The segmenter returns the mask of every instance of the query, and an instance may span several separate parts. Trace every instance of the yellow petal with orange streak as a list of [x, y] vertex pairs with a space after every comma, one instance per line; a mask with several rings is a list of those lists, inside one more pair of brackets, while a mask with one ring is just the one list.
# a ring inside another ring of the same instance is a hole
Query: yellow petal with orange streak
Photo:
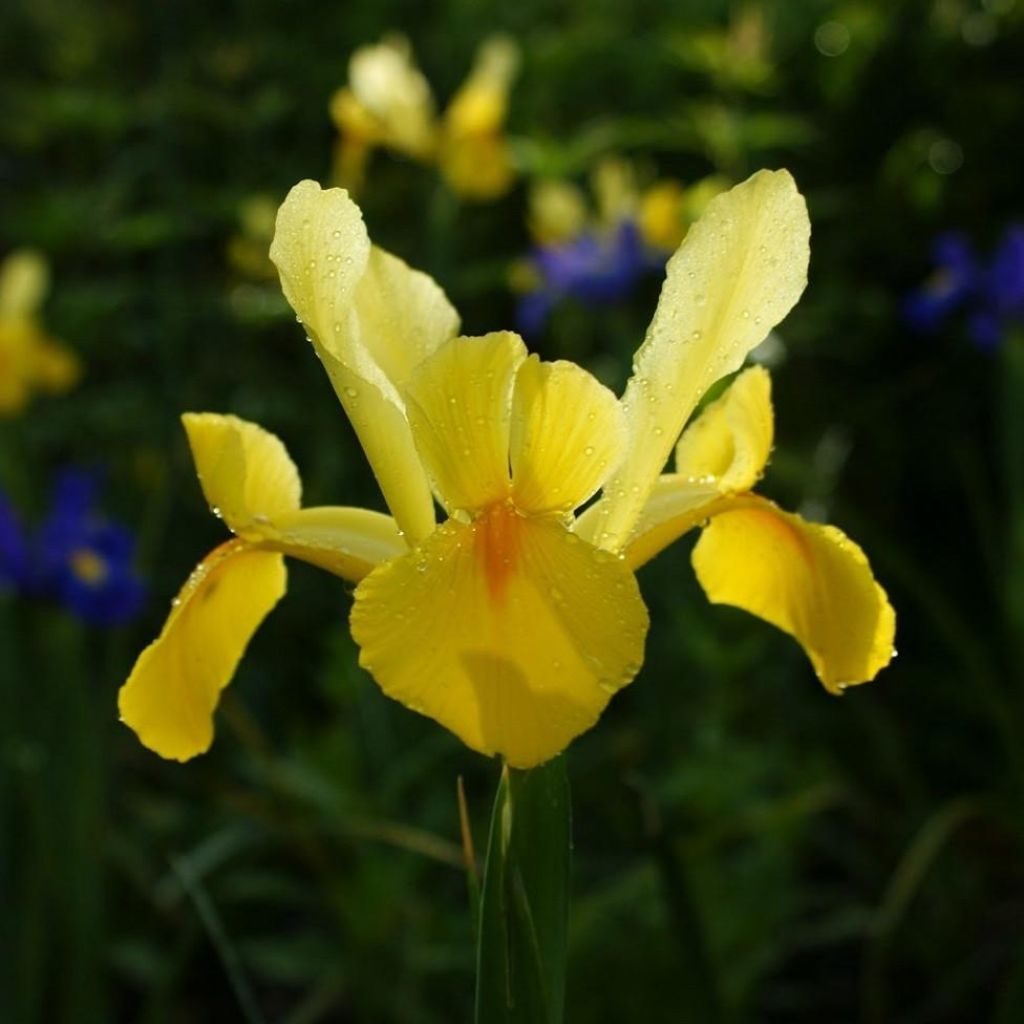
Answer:
[[802, 645], [824, 687], [833, 693], [870, 680], [889, 663], [894, 653], [895, 614], [860, 547], [835, 527], [811, 523], [777, 508], [770, 502], [747, 495], [737, 499], [737, 507], [719, 512], [710, 522], [693, 551], [693, 565], [709, 600], [745, 609], [792, 635]]
[[415, 550], [376, 569], [358, 585], [351, 617], [352, 634], [361, 648], [360, 662], [388, 695], [445, 726], [472, 748], [486, 754], [502, 754], [513, 767], [529, 768], [553, 757], [595, 722], [614, 693], [633, 679], [642, 661], [648, 618], [635, 580], [622, 561], [583, 542], [550, 517], [523, 518], [509, 506], [496, 506], [469, 525], [450, 519]]

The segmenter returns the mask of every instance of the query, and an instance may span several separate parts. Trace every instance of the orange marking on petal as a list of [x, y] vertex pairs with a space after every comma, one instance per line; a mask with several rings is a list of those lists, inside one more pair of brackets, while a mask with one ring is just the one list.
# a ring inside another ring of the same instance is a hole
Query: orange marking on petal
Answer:
[[496, 503], [487, 508], [475, 521], [476, 547], [491, 597], [498, 603], [503, 601], [509, 579], [515, 569], [520, 545], [520, 517], [512, 507], [506, 504]]

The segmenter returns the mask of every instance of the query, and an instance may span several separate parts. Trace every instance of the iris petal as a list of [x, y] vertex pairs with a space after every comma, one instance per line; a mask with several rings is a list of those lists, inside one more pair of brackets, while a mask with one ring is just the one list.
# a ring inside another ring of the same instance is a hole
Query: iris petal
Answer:
[[234, 539], [214, 550], [195, 570], [179, 594], [159, 638], [143, 651], [119, 694], [118, 705], [122, 721], [134, 730], [143, 744], [164, 758], [185, 761], [209, 749], [213, 736], [213, 716], [221, 691], [231, 678], [253, 633], [286, 590], [286, 572], [282, 555], [249, 547], [243, 540]]
[[48, 288], [49, 274], [47, 265], [41, 255], [33, 250], [23, 249], [11, 253], [0, 265], [0, 317], [7, 319], [31, 317], [41, 304]]
[[408, 415], [418, 451], [436, 492], [450, 514], [460, 510], [476, 510], [507, 497], [510, 485], [509, 450], [512, 392], [517, 368], [527, 356], [522, 339], [509, 332], [498, 332], [477, 338], [457, 338], [445, 344], [416, 370], [407, 388]]
[[411, 441], [400, 389], [416, 364], [457, 332], [459, 318], [439, 287], [426, 275], [415, 271], [394, 256], [372, 248], [358, 208], [343, 189], [323, 190], [313, 181], [296, 184], [279, 210], [271, 257], [280, 272], [283, 291], [302, 322], [327, 369], [337, 395], [350, 418], [391, 511], [412, 542], [426, 536], [435, 524], [429, 487]]
[[379, 564], [406, 552], [408, 548], [393, 518], [377, 512], [351, 507], [313, 507], [278, 516], [273, 523], [273, 529], [265, 534], [263, 546], [315, 565], [349, 581], [359, 581]]
[[696, 574], [711, 601], [743, 608], [792, 635], [802, 645], [823, 685], [832, 693], [871, 680], [894, 656], [895, 615], [883, 589], [875, 581], [863, 550], [835, 527], [809, 523], [795, 515], [783, 512], [770, 502], [745, 495], [734, 508], [719, 513], [705, 529], [692, 554]]
[[501, 753], [514, 767], [530, 767], [551, 758], [594, 723], [614, 692], [631, 681], [641, 665], [648, 620], [635, 580], [622, 561], [579, 540], [551, 518], [523, 518], [508, 506], [496, 506], [469, 525], [450, 519], [414, 551], [379, 567], [358, 585], [351, 621], [353, 635], [361, 648], [360, 661], [389, 696], [443, 724], [472, 748], [487, 754]]
[[761, 477], [771, 453], [774, 431], [770, 376], [763, 367], [751, 367], [738, 375], [724, 395], [706, 407], [697, 419], [686, 428], [676, 448], [676, 472], [682, 476], [705, 479], [712, 478], [723, 492], [738, 492], [751, 489]]
[[571, 512], [589, 499], [617, 464], [626, 443], [625, 419], [614, 395], [583, 369], [567, 361], [546, 363], [531, 355], [520, 367], [515, 382], [512, 413], [510, 458], [513, 478], [513, 498], [517, 507], [528, 512]]
[[656, 312], [634, 361], [634, 372], [623, 397], [630, 428], [629, 448], [619, 471], [607, 482], [597, 531], [602, 546], [614, 550], [624, 543], [684, 425], [707, 388], [722, 377], [738, 369], [746, 356], [791, 309], [805, 287], [809, 252], [809, 224], [805, 203], [787, 171], [761, 172], [712, 200], [670, 261]]
[[243, 536], [255, 530], [258, 537], [260, 524], [282, 513], [297, 510], [301, 499], [301, 483], [298, 472], [283, 444], [276, 436], [257, 425], [234, 416], [208, 413], [187, 413], [182, 416], [196, 468], [207, 502], [235, 533]]

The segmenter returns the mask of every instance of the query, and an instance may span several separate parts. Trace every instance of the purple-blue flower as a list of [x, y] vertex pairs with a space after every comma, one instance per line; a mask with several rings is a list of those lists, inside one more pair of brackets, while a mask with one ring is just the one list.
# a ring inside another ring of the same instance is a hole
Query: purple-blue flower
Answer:
[[569, 297], [590, 305], [611, 303], [624, 298], [646, 272], [664, 265], [667, 254], [653, 251], [644, 244], [637, 226], [632, 220], [622, 220], [614, 230], [604, 233], [588, 230], [567, 242], [536, 246], [527, 261], [539, 283], [521, 297], [517, 310], [518, 325], [523, 335], [538, 335], [554, 306]]
[[0, 582], [24, 594], [56, 600], [86, 622], [98, 625], [113, 625], [130, 619], [141, 609], [145, 594], [143, 585], [133, 568], [134, 538], [127, 529], [106, 519], [98, 509], [99, 480], [95, 474], [68, 468], [57, 475], [48, 514], [32, 535], [23, 531], [7, 498], [0, 498]]
[[941, 236], [933, 244], [932, 259], [935, 269], [923, 285], [908, 296], [904, 308], [905, 315], [913, 327], [923, 332], [935, 331], [948, 316], [966, 302], [978, 286], [978, 265], [969, 242], [962, 234], [950, 232]]
[[990, 264], [986, 266], [979, 263], [966, 239], [961, 234], [949, 233], [937, 239], [933, 252], [934, 272], [922, 286], [907, 297], [903, 313], [912, 326], [923, 333], [935, 332], [955, 311], [964, 310], [969, 334], [979, 348], [993, 350], [1000, 344], [1007, 328], [1015, 321], [1024, 319], [1024, 227], [1014, 226], [1008, 229]]
[[27, 538], [14, 508], [6, 496], [0, 493], [0, 591], [24, 589], [30, 582], [30, 556]]

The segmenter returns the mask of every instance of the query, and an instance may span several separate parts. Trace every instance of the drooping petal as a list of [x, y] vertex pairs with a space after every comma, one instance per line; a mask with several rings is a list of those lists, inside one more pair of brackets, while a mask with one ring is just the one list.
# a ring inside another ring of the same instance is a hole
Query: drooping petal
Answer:
[[510, 488], [509, 448], [512, 394], [516, 370], [526, 357], [526, 348], [518, 336], [510, 332], [497, 332], [478, 338], [458, 338], [447, 343], [417, 368], [406, 389], [407, 412], [418, 452], [435, 489], [450, 514], [458, 510], [475, 510], [507, 497]]
[[0, 265], [0, 318], [30, 318], [41, 304], [48, 287], [49, 274], [46, 262], [38, 252], [23, 248], [12, 253]]
[[795, 515], [783, 512], [767, 500], [744, 496], [734, 508], [717, 514], [705, 529], [692, 554], [696, 574], [711, 601], [738, 606], [762, 618], [793, 636], [802, 645], [823, 685], [832, 693], [870, 680], [892, 659], [896, 617], [884, 591], [874, 579], [864, 551], [835, 527], [809, 523]]
[[623, 544], [684, 425], [709, 385], [739, 368], [746, 356], [791, 309], [805, 287], [809, 248], [809, 224], [805, 203], [787, 171], [761, 171], [740, 185], [714, 198], [670, 261], [656, 313], [634, 361], [634, 371], [623, 398], [630, 427], [629, 448], [619, 471], [606, 484], [598, 533], [602, 545], [614, 549]]
[[569, 513], [586, 502], [615, 467], [626, 443], [625, 420], [615, 396], [582, 368], [568, 361], [542, 362], [532, 355], [518, 369], [513, 396], [510, 457], [513, 483], [513, 499], [517, 507], [530, 513], [558, 512]]
[[253, 549], [237, 538], [217, 548], [196, 569], [179, 594], [159, 638], [144, 649], [118, 696], [120, 719], [134, 731], [145, 746], [165, 758], [185, 761], [209, 749], [213, 734], [213, 715], [222, 689], [228, 684], [253, 633], [286, 590], [286, 572], [282, 555]]
[[771, 453], [774, 431], [770, 375], [763, 367], [752, 367], [739, 374], [726, 393], [702, 411], [699, 417], [686, 428], [676, 448], [676, 473], [685, 477], [713, 479], [724, 493], [750, 490], [761, 477]]
[[284, 293], [305, 325], [342, 404], [350, 418], [391, 511], [412, 542], [422, 538], [434, 527], [433, 503], [427, 481], [412, 444], [400, 390], [411, 370], [427, 355], [456, 333], [459, 319], [442, 292], [430, 278], [384, 252], [371, 248], [358, 208], [342, 189], [323, 190], [313, 181], [303, 181], [293, 188], [279, 211], [271, 257], [280, 271]]
[[472, 748], [488, 754], [500, 753], [515, 767], [527, 768], [551, 758], [594, 723], [613, 693], [632, 680], [641, 663], [648, 620], [634, 577], [616, 557], [582, 542], [551, 518], [521, 517], [506, 506], [497, 506], [469, 525], [450, 519], [415, 550], [376, 569], [358, 585], [351, 621], [353, 635], [361, 648], [360, 661], [388, 695], [449, 728]]
[[348, 507], [313, 507], [290, 512], [275, 518], [271, 529], [265, 531], [262, 546], [308, 562], [353, 582], [360, 580], [379, 564], [406, 552], [408, 548], [393, 518], [374, 511]]
[[209, 413], [186, 413], [182, 417], [204, 495], [215, 514], [222, 517], [233, 532], [243, 536], [250, 534], [258, 538], [261, 526], [280, 514], [299, 509], [301, 495], [301, 484], [298, 472], [283, 444], [276, 436], [257, 425], [234, 416]]

